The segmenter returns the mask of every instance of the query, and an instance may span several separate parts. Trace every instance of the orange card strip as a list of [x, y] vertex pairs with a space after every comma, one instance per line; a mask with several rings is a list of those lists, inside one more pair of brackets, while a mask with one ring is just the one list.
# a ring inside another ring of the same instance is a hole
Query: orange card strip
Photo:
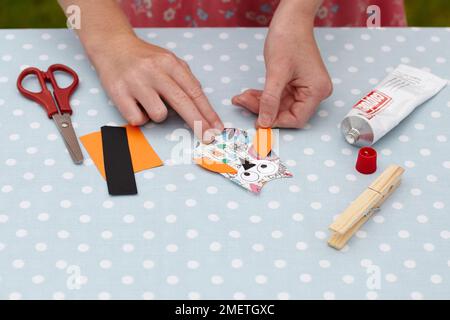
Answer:
[[253, 146], [261, 158], [265, 158], [268, 155], [272, 148], [272, 132], [270, 128], [264, 129], [266, 128], [259, 128], [256, 132], [253, 142]]
[[[162, 165], [163, 163], [146, 139], [139, 127], [135, 127], [129, 125], [125, 126], [127, 131], [127, 135], [134, 172], [138, 172]], [[103, 158], [103, 150], [101, 132], [97, 131], [80, 137], [82, 143], [86, 149], [101, 175], [105, 178], [105, 172]]]
[[195, 159], [196, 163], [205, 169], [214, 172], [219, 173], [223, 173], [236, 174], [237, 172], [235, 169], [228, 165], [224, 163], [218, 162], [213, 161], [207, 158], [202, 158], [200, 159]]

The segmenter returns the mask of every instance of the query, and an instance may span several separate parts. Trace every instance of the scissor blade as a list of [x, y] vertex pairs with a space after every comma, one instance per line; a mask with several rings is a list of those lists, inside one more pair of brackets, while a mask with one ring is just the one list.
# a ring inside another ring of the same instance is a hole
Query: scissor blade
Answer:
[[52, 117], [55, 122], [58, 129], [63, 138], [63, 139], [70, 154], [74, 163], [78, 164], [82, 163], [84, 158], [76, 135], [74, 129], [72, 125], [71, 119], [69, 114], [54, 114]]

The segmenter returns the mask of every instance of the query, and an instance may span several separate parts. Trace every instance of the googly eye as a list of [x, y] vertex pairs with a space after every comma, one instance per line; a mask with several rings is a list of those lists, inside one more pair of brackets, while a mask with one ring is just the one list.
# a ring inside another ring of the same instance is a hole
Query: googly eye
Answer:
[[240, 174], [241, 181], [242, 180], [248, 182], [253, 182], [258, 181], [260, 177], [258, 173], [251, 171], [245, 171]]
[[266, 161], [262, 160], [257, 166], [257, 170], [258, 172], [266, 175], [269, 174], [275, 173], [277, 169], [277, 166], [273, 163], [269, 161]]

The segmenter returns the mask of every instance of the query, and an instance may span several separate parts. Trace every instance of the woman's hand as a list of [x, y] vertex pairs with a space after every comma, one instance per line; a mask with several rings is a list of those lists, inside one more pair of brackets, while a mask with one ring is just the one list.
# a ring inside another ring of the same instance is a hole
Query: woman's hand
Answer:
[[150, 119], [155, 122], [161, 122], [166, 119], [168, 111], [163, 101], [167, 102], [186, 122], [190, 127], [194, 129], [194, 121], [202, 121], [202, 135], [207, 130], [212, 128], [222, 130], [223, 125], [217, 114], [211, 106], [203, 91], [199, 82], [192, 73], [187, 63], [177, 57], [170, 51], [145, 42], [134, 36], [127, 35], [110, 41], [98, 54], [91, 55], [104, 88], [125, 119], [132, 125], [142, 125]]
[[241, 106], [258, 115], [257, 126], [262, 127], [275, 127], [302, 128], [314, 113], [320, 102], [332, 93], [332, 83], [322, 60], [313, 35], [313, 21], [315, 10], [305, 13], [301, 7], [295, 5], [303, 3], [296, 1], [282, 1], [271, 23], [265, 45], [264, 52], [266, 68], [266, 78], [264, 91], [251, 89], [233, 98], [233, 104]]

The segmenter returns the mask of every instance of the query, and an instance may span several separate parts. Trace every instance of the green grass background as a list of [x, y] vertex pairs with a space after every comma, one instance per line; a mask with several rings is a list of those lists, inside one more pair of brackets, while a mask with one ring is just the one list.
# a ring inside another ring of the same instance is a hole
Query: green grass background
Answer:
[[[65, 18], [56, 0], [0, 0], [0, 28], [61, 28], [65, 27]], [[432, 26], [436, 27], [443, 26], [450, 26], [450, 0], [405, 0], [408, 22], [409, 26]], [[102, 1], [100, 0], [91, 0], [94, 1]]]

